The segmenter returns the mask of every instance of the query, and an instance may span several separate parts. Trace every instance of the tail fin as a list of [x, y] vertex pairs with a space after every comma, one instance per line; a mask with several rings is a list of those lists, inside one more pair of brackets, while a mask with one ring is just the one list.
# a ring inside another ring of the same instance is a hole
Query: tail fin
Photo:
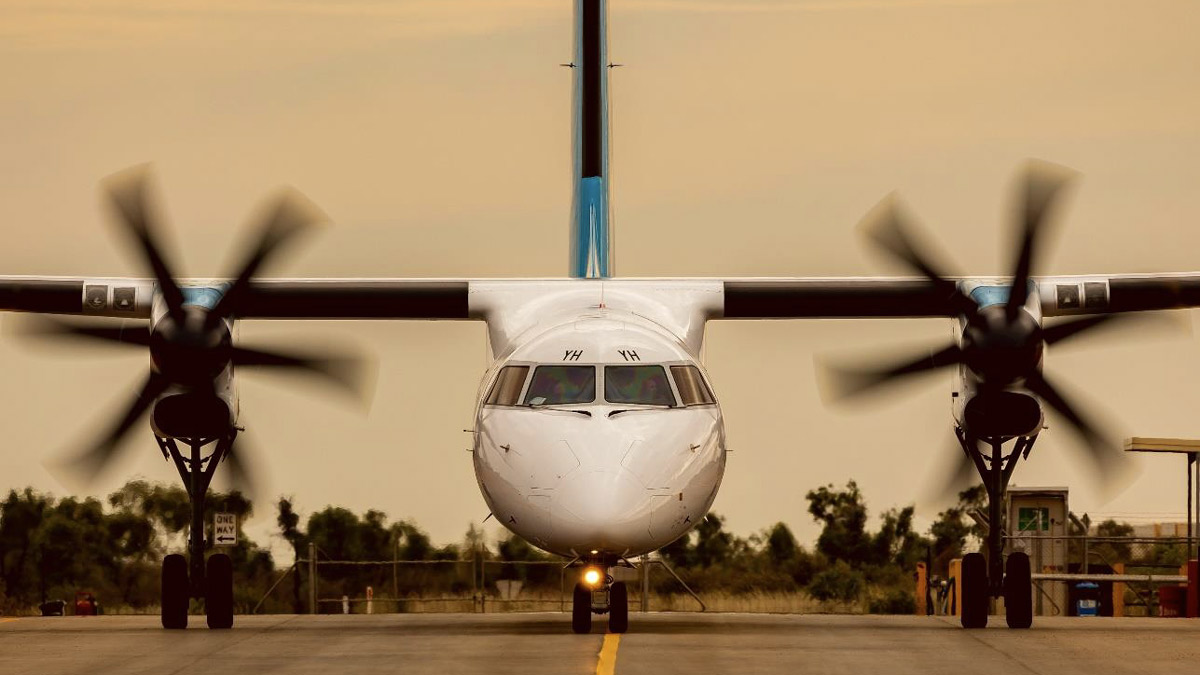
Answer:
[[605, 278], [611, 275], [609, 192], [609, 142], [607, 14], [607, 0], [576, 0], [573, 102], [574, 164], [574, 189], [571, 224], [570, 276], [578, 278]]

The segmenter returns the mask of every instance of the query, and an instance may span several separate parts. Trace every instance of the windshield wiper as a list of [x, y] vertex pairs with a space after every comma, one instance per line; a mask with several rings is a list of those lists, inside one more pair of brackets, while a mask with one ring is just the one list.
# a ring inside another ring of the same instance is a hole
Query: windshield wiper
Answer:
[[543, 410], [564, 412], [575, 413], [589, 417], [593, 416], [591, 412], [587, 410], [557, 407], [548, 405], [533, 405], [531, 404], [527, 406], [534, 410]]
[[674, 409], [676, 406], [658, 404], [646, 404], [636, 408], [619, 409], [609, 412], [607, 416], [610, 418], [619, 414], [641, 411], [661, 410]]

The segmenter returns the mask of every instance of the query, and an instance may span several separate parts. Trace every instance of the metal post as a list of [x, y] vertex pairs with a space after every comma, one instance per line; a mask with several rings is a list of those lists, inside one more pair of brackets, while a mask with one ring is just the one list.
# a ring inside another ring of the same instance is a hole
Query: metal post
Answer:
[[641, 555], [642, 591], [641, 612], [648, 612], [649, 588], [649, 555]]
[[309, 614], [317, 614], [317, 584], [317, 569], [316, 548], [315, 543], [310, 542], [308, 547], [309, 567]]
[[1192, 540], [1193, 536], [1194, 509], [1198, 506], [1194, 497], [1195, 487], [1194, 475], [1196, 471], [1196, 463], [1197, 457], [1195, 452], [1187, 452], [1188, 478], [1188, 493], [1187, 497], [1188, 505], [1188, 511], [1187, 532], [1188, 542], [1187, 547], [1189, 560], [1192, 556], [1193, 548]]
[[1195, 459], [1195, 453], [1187, 453], [1187, 463], [1188, 467], [1187, 474], [1187, 496], [1188, 510], [1187, 523], [1187, 534], [1190, 550], [1190, 545], [1193, 534], [1193, 466]]
[[201, 452], [202, 446], [193, 440], [190, 444], [190, 481], [188, 487], [191, 509], [191, 527], [189, 537], [189, 555], [191, 590], [192, 597], [201, 598], [206, 596], [205, 561], [204, 555], [205, 549], [204, 514], [207, 485], [203, 482], [204, 472], [201, 460]]
[[393, 596], [399, 604], [398, 579], [398, 557], [399, 541], [398, 539], [394, 542], [393, 563]]
[[[1044, 543], [1041, 537], [1042, 527], [1041, 509], [1039, 507], [1036, 511], [1036, 534], [1033, 540], [1033, 546], [1035, 553], [1033, 568], [1034, 572], [1040, 572], [1044, 571], [1043, 564], [1043, 549]], [[1039, 584], [1039, 593], [1037, 594], [1036, 611], [1038, 616], [1044, 615], [1044, 608], [1043, 597], [1046, 593]]]
[[483, 543], [481, 539], [478, 545], [479, 571], [479, 583], [480, 613], [486, 613], [486, 562], [483, 557]]
[[[1004, 492], [1003, 443], [996, 441], [991, 441], [992, 455], [990, 474], [986, 489], [989, 498], [988, 551], [988, 573], [990, 597], [996, 597], [1002, 589], [1002, 582], [1004, 569], [1002, 531], [1002, 500]], [[1019, 449], [1014, 449], [1014, 455]]]

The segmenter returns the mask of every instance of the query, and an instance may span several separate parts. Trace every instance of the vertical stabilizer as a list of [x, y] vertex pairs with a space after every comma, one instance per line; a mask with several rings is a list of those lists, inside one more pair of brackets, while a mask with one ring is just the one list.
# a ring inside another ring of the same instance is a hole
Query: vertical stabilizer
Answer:
[[607, 0], [575, 0], [575, 40], [573, 100], [574, 166], [570, 245], [570, 276], [580, 278], [605, 278], [611, 275], [611, 248], [609, 197], [609, 136], [607, 14]]

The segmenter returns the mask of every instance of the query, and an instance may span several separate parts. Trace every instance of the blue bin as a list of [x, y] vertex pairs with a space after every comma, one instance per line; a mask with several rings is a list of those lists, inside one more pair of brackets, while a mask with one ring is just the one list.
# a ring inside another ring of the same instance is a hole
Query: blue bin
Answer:
[[1080, 617], [1095, 617], [1099, 615], [1100, 588], [1098, 584], [1093, 582], [1081, 582], [1075, 585], [1076, 593], [1076, 614]]

